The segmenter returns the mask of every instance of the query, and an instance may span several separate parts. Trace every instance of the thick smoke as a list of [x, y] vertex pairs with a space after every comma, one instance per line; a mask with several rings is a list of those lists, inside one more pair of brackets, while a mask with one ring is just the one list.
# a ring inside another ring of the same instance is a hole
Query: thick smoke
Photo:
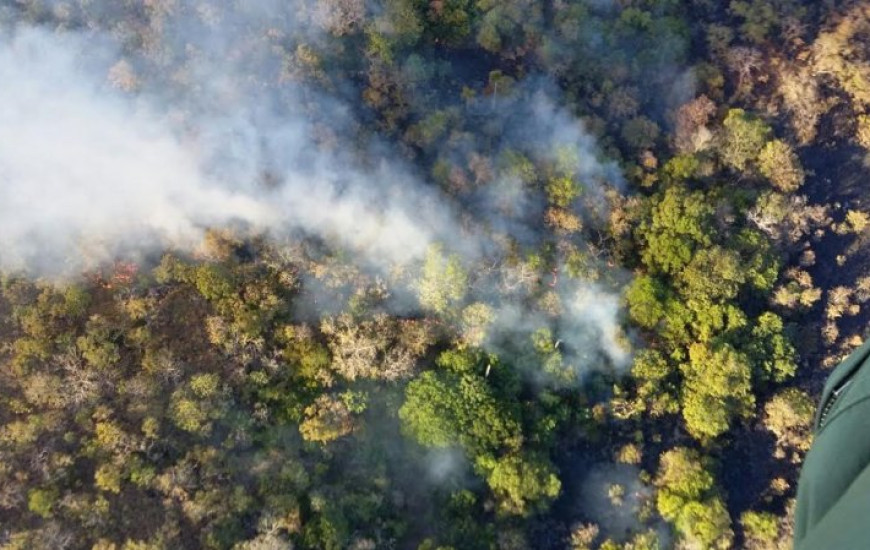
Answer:
[[[43, 274], [65, 273], [93, 265], [122, 251], [129, 253], [162, 245], [191, 247], [206, 227], [242, 223], [257, 229], [280, 233], [299, 228], [351, 247], [383, 262], [404, 262], [420, 257], [440, 229], [453, 227], [449, 214], [432, 195], [396, 167], [381, 165], [363, 174], [327, 151], [311, 156], [315, 144], [310, 123], [298, 117], [269, 119], [268, 114], [246, 111], [252, 106], [238, 104], [236, 116], [197, 120], [199, 136], [180, 137], [167, 117], [145, 99], [133, 100], [116, 91], [86, 66], [95, 42], [74, 34], [59, 35], [33, 29], [22, 29], [0, 46], [0, 171], [0, 266], [6, 269], [24, 269]], [[281, 185], [270, 188], [261, 181], [265, 170], [277, 170]]]
[[[258, 3], [226, 10], [167, 10], [146, 20], [143, 44], [131, 47], [113, 3], [91, 2], [87, 6], [105, 20], [107, 30], [52, 30], [14, 21], [0, 41], [0, 268], [54, 277], [72, 275], [121, 255], [135, 257], [170, 247], [191, 250], [207, 228], [230, 226], [279, 238], [295, 235], [312, 236], [350, 253], [356, 265], [382, 274], [398, 268], [414, 272], [436, 242], [472, 269], [484, 262], [499, 266], [508, 254], [508, 241], [532, 247], [542, 242], [543, 199], [510, 173], [499, 173], [467, 193], [449, 196], [430, 184], [387, 143], [364, 133], [344, 84], [332, 82], [333, 95], [310, 89], [292, 76], [297, 68], [276, 46], [292, 34], [315, 44], [322, 37], [308, 25], [302, 3]], [[596, 145], [577, 120], [559, 106], [548, 86], [531, 80], [517, 86], [536, 91], [471, 103], [468, 115], [486, 119], [485, 135], [496, 151], [520, 150], [535, 160], [563, 164], [563, 171], [584, 182], [585, 199], [578, 215], [600, 216], [605, 209], [601, 184], [620, 182], [617, 167], [599, 161]], [[495, 318], [486, 343], [498, 352], [514, 333], [526, 337], [542, 326], [551, 329], [571, 367], [580, 370], [607, 357], [611, 365], [624, 366], [628, 357], [619, 339], [618, 296], [602, 287], [564, 280], [552, 286], [562, 302], [558, 312], [546, 317], [529, 309], [525, 292], [504, 292], [505, 269], [500, 267], [480, 276], [468, 297], [496, 304]], [[258, 40], [250, 39], [251, 29], [267, 29]], [[51, 4], [55, 13], [64, 6]]]
[[273, 223], [275, 212], [266, 204], [244, 194], [210, 185], [199, 168], [196, 155], [169, 130], [156, 113], [114, 94], [82, 68], [87, 42], [76, 35], [56, 35], [28, 28], [17, 32], [0, 46], [0, 178], [0, 266], [6, 269], [22, 268], [43, 273], [63, 272], [109, 258], [120, 250], [153, 246], [159, 241], [189, 246], [196, 242], [198, 232], [210, 224], [223, 224], [235, 219], [253, 223]]

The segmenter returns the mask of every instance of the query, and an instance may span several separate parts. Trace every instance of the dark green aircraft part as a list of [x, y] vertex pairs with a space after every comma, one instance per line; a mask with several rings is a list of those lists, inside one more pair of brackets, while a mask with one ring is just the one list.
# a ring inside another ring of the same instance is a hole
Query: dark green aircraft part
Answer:
[[825, 386], [815, 422], [815, 436], [813, 445], [804, 462], [799, 480], [795, 521], [795, 550], [870, 550], [870, 339], [839, 365], [830, 376]]

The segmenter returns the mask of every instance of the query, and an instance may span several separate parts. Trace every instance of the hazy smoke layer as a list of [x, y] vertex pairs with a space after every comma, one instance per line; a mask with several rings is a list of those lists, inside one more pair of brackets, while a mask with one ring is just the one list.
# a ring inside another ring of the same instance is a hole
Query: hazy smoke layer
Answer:
[[[648, 508], [654, 493], [651, 487], [640, 480], [640, 470], [636, 467], [624, 464], [600, 464], [595, 466], [587, 473], [582, 485], [580, 493], [583, 511], [597, 525], [601, 528], [603, 535], [622, 541], [628, 538], [633, 534], [648, 529], [650, 525], [641, 520], [644, 507]], [[657, 532], [663, 548], [669, 548], [667, 526], [662, 522], [652, 526]]]
[[[51, 276], [74, 274], [120, 255], [133, 256], [166, 247], [192, 248], [207, 227], [231, 225], [280, 237], [302, 232], [349, 251], [358, 265], [385, 273], [396, 266], [416, 270], [432, 244], [439, 243], [471, 268], [485, 259], [497, 265], [508, 253], [506, 239], [532, 246], [542, 240], [543, 199], [514, 175], [496, 170], [489, 181], [451, 197], [429, 184], [390, 147], [361, 131], [341, 82], [332, 95], [308, 89], [293, 76], [296, 67], [279, 46], [292, 34], [316, 43], [319, 31], [309, 29], [302, 3], [260, 3], [229, 8], [159, 9], [164, 3], [154, 2], [140, 39], [132, 40], [115, 3], [92, 2], [80, 5], [105, 19], [108, 31], [52, 30], [23, 23], [3, 11], [7, 26], [0, 43], [0, 268]], [[486, 122], [482, 132], [495, 151], [521, 150], [535, 160], [561, 164], [564, 171], [584, 182], [588, 209], [603, 209], [599, 183], [619, 180], [615, 167], [598, 162], [595, 143], [572, 117], [543, 91], [470, 103], [467, 114]], [[564, 345], [560, 350], [569, 362], [625, 364], [628, 357], [618, 340], [618, 297], [603, 290], [569, 280], [552, 284], [563, 305], [557, 315], [543, 316], [525, 307], [523, 292], [502, 293], [504, 270], [480, 276], [468, 297], [496, 304], [496, 318], [488, 344], [498, 348], [507, 335], [547, 326]], [[467, 138], [467, 154], [475, 150], [474, 138]]]
[[198, 228], [235, 219], [270, 222], [274, 213], [263, 203], [245, 195], [210, 185], [199, 169], [197, 155], [178, 140], [154, 112], [121, 98], [82, 68], [85, 41], [73, 36], [59, 36], [36, 30], [22, 30], [0, 45], [0, 162], [0, 265], [5, 268], [26, 268], [52, 273], [106, 258], [122, 246], [147, 247], [158, 239], [184, 245], [194, 242]]
[[[251, 105], [237, 104], [235, 115], [196, 119], [198, 135], [179, 138], [168, 117], [144, 100], [135, 101], [109, 86], [95, 69], [87, 70], [85, 54], [91, 52], [95, 43], [75, 35], [57, 35], [34, 29], [19, 30], [0, 47], [0, 183], [0, 266], [52, 274], [74, 271], [108, 259], [122, 248], [127, 254], [163, 243], [184, 247], [195, 243], [205, 227], [242, 222], [256, 228], [277, 231], [301, 228], [339, 242], [387, 262], [406, 262], [421, 255], [438, 229], [454, 227], [439, 199], [394, 167], [381, 165], [364, 174], [324, 150], [311, 158], [314, 143], [308, 122], [298, 117], [269, 119], [267, 113], [250, 113]], [[270, 187], [261, 182], [266, 170], [273, 170], [281, 185]]]

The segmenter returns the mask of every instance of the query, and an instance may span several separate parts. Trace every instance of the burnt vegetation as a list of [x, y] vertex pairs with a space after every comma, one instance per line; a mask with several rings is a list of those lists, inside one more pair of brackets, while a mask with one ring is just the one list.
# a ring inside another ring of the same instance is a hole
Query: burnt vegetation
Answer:
[[[196, 245], [172, 243], [89, 263], [73, 276], [9, 266], [0, 279], [0, 547], [111, 550], [340, 548], [641, 550], [659, 548], [788, 549], [797, 472], [810, 444], [815, 399], [830, 368], [864, 340], [870, 307], [870, 207], [864, 194], [870, 162], [870, 3], [793, 0], [555, 0], [300, 0], [251, 8], [244, 2], [161, 0], [130, 2], [0, 2], [0, 24], [11, 33], [27, 28], [118, 44], [98, 62], [104, 93], [162, 104], [182, 139], [220, 140], [200, 123], [242, 98], [281, 122], [304, 119], [306, 144], [298, 155], [264, 138], [259, 146], [255, 182], [246, 182], [274, 201], [304, 173], [316, 181], [326, 157], [353, 166], [365, 184], [342, 183], [328, 201], [289, 211], [290, 223], [262, 228], [239, 220], [196, 230]], [[399, 238], [434, 219], [444, 220], [433, 238]], [[395, 232], [377, 237], [360, 212]], [[346, 207], [370, 189], [372, 209]], [[335, 217], [311, 215], [310, 208], [336, 211]]]

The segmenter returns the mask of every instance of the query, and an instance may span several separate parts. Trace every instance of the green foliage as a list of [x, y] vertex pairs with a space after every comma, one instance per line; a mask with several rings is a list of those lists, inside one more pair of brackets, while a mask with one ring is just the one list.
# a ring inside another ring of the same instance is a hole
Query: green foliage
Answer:
[[539, 33], [538, 25], [542, 16], [541, 6], [528, 0], [499, 1], [495, 0], [476, 0], [475, 4], [480, 14], [477, 36], [477, 44], [483, 49], [493, 53], [510, 55], [514, 49], [523, 45], [528, 40]]
[[792, 447], [802, 451], [809, 450], [812, 438], [812, 427], [816, 409], [816, 404], [812, 398], [804, 392], [796, 388], [788, 388], [775, 394], [764, 407], [764, 426], [777, 437], [778, 443], [782, 446]]
[[181, 429], [189, 432], [206, 434], [210, 429], [207, 423], [208, 415], [199, 405], [197, 401], [177, 395], [173, 402], [172, 415], [174, 423]]
[[758, 164], [760, 172], [779, 190], [786, 193], [796, 191], [804, 182], [805, 174], [797, 155], [787, 143], [777, 139], [768, 142], [758, 155]]
[[[374, 176], [377, 164], [397, 150], [415, 173], [432, 176], [468, 238], [489, 237], [480, 257], [452, 255], [456, 243], [429, 247], [417, 274], [410, 264], [383, 271], [360, 268], [351, 251], [337, 251], [331, 236], [269, 239], [210, 229], [198, 249], [164, 255], [158, 268], [119, 278], [108, 267], [61, 285], [0, 274], [0, 506], [4, 520], [3, 548], [91, 547], [95, 550], [419, 547], [428, 550], [537, 547], [540, 532], [567, 533], [567, 517], [546, 508], [585, 473], [553, 464], [587, 463], [590, 451], [644, 467], [688, 433], [713, 452], [724, 452], [764, 396], [764, 425], [795, 461], [812, 441], [813, 395], [780, 386], [795, 374], [798, 357], [785, 319], [812, 327], [819, 290], [803, 276], [780, 283], [784, 261], [796, 262], [793, 246], [825, 224], [794, 194], [808, 176], [801, 165], [807, 128], [824, 135], [845, 116], [817, 124], [834, 99], [858, 124], [834, 132], [870, 144], [859, 52], [840, 47], [855, 41], [847, 29], [818, 32], [793, 0], [734, 0], [724, 10], [708, 1], [639, 0], [606, 7], [602, 2], [534, 2], [530, 0], [316, 0], [301, 7], [281, 2], [255, 17], [239, 2], [182, 11], [125, 1], [109, 14], [92, 6], [47, 10], [29, 5], [21, 14], [61, 33], [78, 26], [115, 36], [143, 82], [164, 84], [167, 97], [197, 98], [214, 86], [198, 77], [197, 61], [214, 55], [195, 37], [169, 45], [161, 37], [183, 20], [233, 38], [226, 46], [228, 106], [251, 93], [274, 99], [264, 110], [281, 117], [288, 108], [310, 119], [311, 161], [323, 151]], [[697, 452], [678, 447], [661, 455], [655, 504], [688, 548], [726, 548], [734, 539], [712, 465]], [[597, 344], [578, 345], [572, 319], [599, 311], [571, 312], [571, 289], [590, 282], [615, 292], [631, 270], [635, 274], [625, 290], [625, 331], [638, 346], [629, 373], [603, 368]], [[682, 140], [673, 134], [670, 108], [686, 98], [678, 74], [694, 73], [710, 107], [688, 123], [700, 133]], [[604, 522], [571, 543], [625, 550], [650, 550], [660, 545], [648, 522], [633, 533], [608, 533]], [[750, 544], [771, 542], [779, 517], [749, 510], [740, 519]], [[775, 285], [792, 283], [804, 306], [776, 314], [765, 310]], [[771, 510], [783, 503], [782, 485], [795, 477], [784, 460], [782, 478], [764, 496]], [[851, 209], [837, 231], [863, 235], [866, 215]], [[736, 104], [755, 105], [777, 118], [778, 140], [762, 120]], [[706, 140], [713, 112], [728, 113], [714, 140]], [[261, 168], [264, 187], [280, 187], [282, 175]], [[295, 32], [287, 21], [315, 25], [329, 32]], [[523, 313], [513, 334], [504, 329], [512, 309]], [[558, 97], [554, 116], [536, 108]], [[195, 138], [197, 117], [180, 117]], [[765, 46], [757, 60], [746, 41]], [[332, 110], [330, 97], [353, 108]], [[405, 204], [404, 191], [396, 187], [395, 204]], [[551, 75], [542, 86], [529, 75]], [[758, 189], [761, 175], [774, 187]]]
[[719, 498], [713, 498], [705, 502], [691, 502], [686, 505], [675, 520], [675, 527], [685, 538], [704, 548], [727, 550], [732, 547], [733, 535], [731, 528], [731, 521], [723, 501]]
[[418, 289], [418, 294], [421, 304], [426, 308], [441, 314], [446, 313], [454, 306], [462, 301], [467, 291], [467, 274], [461, 265], [459, 256], [455, 255], [445, 257], [441, 245], [432, 245], [427, 252]]
[[483, 510], [481, 499], [468, 489], [459, 489], [451, 492], [444, 500], [442, 508], [445, 525], [443, 532], [443, 540], [451, 544], [450, 548], [458, 549], [485, 550], [495, 545], [494, 522], [478, 522], [474, 519], [480, 516]]
[[497, 13], [484, 19], [483, 23], [480, 27], [477, 36], [477, 42], [483, 48], [489, 51], [499, 51], [502, 46], [502, 40], [500, 26], [506, 26], [499, 18]]
[[559, 493], [561, 485], [553, 466], [544, 454], [521, 448], [524, 439], [519, 407], [510, 396], [511, 382], [503, 379], [502, 367], [478, 352], [448, 350], [437, 359], [441, 370], [425, 372], [407, 385], [404, 403], [399, 410], [403, 431], [422, 445], [432, 447], [458, 446], [463, 449], [474, 465], [476, 472], [485, 478], [490, 488], [498, 499], [502, 513], [523, 515], [545, 508]]
[[96, 369], [107, 369], [114, 365], [120, 358], [120, 352], [114, 341], [116, 334], [110, 322], [102, 316], [95, 315], [88, 320], [86, 331], [85, 335], [79, 337], [76, 341], [77, 346], [85, 360]]
[[[519, 179], [522, 182], [528, 184], [534, 182], [537, 178], [537, 174], [535, 166], [530, 159], [518, 151], [509, 149], [502, 154], [500, 160], [506, 175]], [[569, 192], [573, 190], [569, 183]], [[491, 73], [490, 77], [491, 81], [493, 77]]]
[[403, 46], [416, 44], [423, 32], [423, 24], [419, 1], [411, 0], [386, 0], [383, 5], [384, 10], [381, 16], [393, 39]]
[[103, 464], [95, 471], [94, 478], [96, 487], [102, 490], [118, 494], [121, 489], [121, 470], [114, 464]]
[[129, 478], [132, 483], [139, 487], [144, 488], [150, 487], [156, 478], [157, 471], [154, 466], [146, 464], [140, 459], [137, 456], [131, 463], [129, 467]]
[[517, 448], [520, 442], [520, 426], [514, 410], [500, 402], [480, 375], [430, 371], [424, 373], [407, 386], [405, 402], [399, 410], [403, 428], [407, 433], [422, 445], [436, 447], [445, 447], [458, 444], [473, 456], [485, 453], [491, 453], [503, 448]]
[[350, 408], [342, 401], [326, 395], [320, 395], [314, 403], [305, 409], [305, 418], [300, 425], [300, 432], [304, 440], [324, 443], [335, 440], [350, 433], [353, 428], [353, 421]]
[[759, 512], [750, 510], [745, 512], [741, 516], [740, 521], [747, 538], [765, 543], [771, 543], [776, 539], [778, 532], [778, 522], [777, 518], [774, 514], [767, 512]]
[[548, 199], [550, 203], [561, 208], [568, 208], [572, 203], [581, 193], [581, 188], [578, 182], [573, 178], [569, 176], [555, 176], [547, 182], [546, 188]]
[[679, 534], [691, 544], [696, 544], [703, 548], [729, 548], [733, 537], [728, 513], [714, 486], [714, 479], [708, 468], [706, 461], [695, 451], [680, 447], [667, 451], [662, 455], [658, 474], [655, 483], [658, 488], [657, 507], [663, 518], [673, 522]]
[[684, 298], [690, 301], [724, 301], [733, 300], [746, 279], [746, 273], [740, 257], [736, 251], [724, 249], [718, 246], [714, 246], [699, 251], [695, 254], [680, 275], [681, 293]]
[[213, 397], [218, 394], [220, 379], [218, 375], [214, 373], [200, 373], [192, 377], [190, 383], [191, 390], [198, 398], [205, 399]]
[[747, 352], [757, 371], [759, 378], [764, 381], [781, 383], [793, 376], [797, 370], [796, 359], [796, 352], [792, 344], [784, 333], [784, 325], [782, 319], [777, 315], [771, 312], [765, 312], [759, 316], [751, 331], [747, 348]]
[[662, 173], [673, 182], [682, 182], [693, 178], [697, 173], [701, 165], [701, 163], [695, 155], [685, 154], [672, 157], [666, 162], [662, 168]]
[[647, 275], [643, 275], [634, 279], [626, 292], [626, 298], [632, 320], [645, 328], [652, 329], [664, 320], [667, 313], [667, 304], [668, 294], [667, 287], [657, 278]]
[[661, 457], [659, 470], [656, 484], [659, 489], [657, 499], [657, 505], [660, 513], [667, 519], [673, 519], [688, 502], [700, 500], [709, 494], [714, 485], [714, 478], [706, 467], [706, 463], [697, 452], [686, 448], [678, 447], [665, 452]]
[[314, 339], [308, 330], [304, 327], [297, 327], [287, 326], [278, 335], [279, 341], [283, 342], [282, 356], [297, 377], [304, 383], [308, 385], [319, 385], [320, 375], [326, 370], [330, 363], [330, 356], [326, 346]]
[[763, 0], [732, 0], [728, 7], [729, 12], [740, 18], [741, 22], [739, 28], [741, 34], [748, 40], [756, 44], [763, 44], [772, 39], [781, 39], [781, 35], [784, 28], [783, 22], [788, 18], [799, 20], [806, 16], [807, 7], [792, 0], [779, 0], [775, 1]]
[[656, 123], [644, 116], [639, 116], [630, 119], [623, 124], [621, 132], [621, 136], [630, 148], [639, 150], [653, 148], [660, 133], [660, 129]]
[[429, 114], [416, 124], [409, 129], [409, 139], [418, 146], [423, 148], [427, 148], [431, 147], [448, 132], [449, 128], [456, 123], [456, 112], [441, 110]]
[[551, 330], [547, 328], [541, 328], [532, 333], [531, 338], [532, 349], [529, 350], [529, 354], [518, 357], [518, 362], [528, 362], [527, 366], [535, 372], [539, 372], [542, 378], [559, 387], [564, 387], [576, 384], [578, 378], [576, 369], [572, 365], [566, 364]]
[[725, 164], [738, 171], [746, 171], [762, 150], [772, 133], [770, 128], [764, 122], [741, 109], [730, 109], [723, 123], [722, 142], [720, 148], [720, 154]]
[[635, 356], [632, 366], [631, 373], [637, 385], [636, 393], [642, 408], [646, 410], [654, 417], [677, 413], [679, 409], [676, 387], [671, 379], [676, 371], [659, 351], [647, 349], [638, 352]]
[[738, 232], [730, 246], [740, 254], [743, 269], [747, 276], [747, 280], [757, 290], [761, 292], [769, 292], [773, 287], [777, 279], [781, 267], [781, 263], [776, 251], [767, 237], [759, 231], [751, 228], [744, 228]]
[[645, 532], [639, 533], [633, 536], [631, 540], [624, 545], [623, 550], [660, 550], [663, 545], [660, 540], [659, 533], [653, 529]]
[[691, 192], [680, 186], [671, 186], [652, 198], [649, 213], [640, 226], [639, 236], [646, 244], [642, 253], [643, 263], [652, 270], [670, 274], [677, 274], [689, 263], [697, 249], [711, 246], [713, 237], [712, 218], [714, 209], [708, 198], [701, 192]]
[[496, 358], [488, 355], [478, 349], [449, 349], [439, 354], [436, 360], [437, 366], [450, 372], [461, 374], [481, 374], [483, 364], [491, 364]]
[[32, 512], [43, 518], [50, 518], [52, 515], [52, 509], [56, 504], [59, 497], [58, 491], [53, 488], [47, 488], [45, 489], [31, 489], [28, 493], [28, 509]]
[[487, 331], [490, 325], [495, 320], [495, 314], [490, 306], [482, 302], [478, 302], [465, 307], [462, 311], [460, 321], [462, 338], [466, 344], [473, 346], [479, 346], [483, 344], [486, 339]]
[[185, 431], [204, 437], [211, 433], [214, 421], [223, 417], [226, 406], [223, 393], [220, 389], [219, 377], [213, 373], [201, 373], [195, 375], [187, 382], [173, 392], [170, 398], [170, 413], [172, 420], [177, 427]]
[[701, 441], [708, 441], [717, 437], [729, 429], [733, 417], [748, 417], [751, 413], [755, 401], [751, 386], [752, 373], [747, 357], [728, 344], [719, 345], [712, 348], [704, 344], [696, 343], [689, 347], [689, 361], [680, 366], [685, 378], [683, 389], [683, 414], [688, 431]]
[[[691, 191], [679, 181], [682, 177], [673, 177], [667, 187], [648, 198], [636, 236], [642, 242], [641, 259], [647, 271], [634, 278], [625, 295], [630, 317], [634, 322], [653, 333], [665, 347], [662, 354], [639, 356], [636, 364], [635, 383], [624, 388], [614, 401], [621, 416], [635, 419], [643, 411], [657, 417], [676, 410], [675, 396], [679, 396], [679, 406], [688, 431], [702, 443], [709, 443], [731, 429], [736, 419], [751, 417], [755, 401], [753, 383], [781, 382], [794, 373], [794, 349], [785, 334], [781, 319], [767, 313], [753, 321], [744, 310], [746, 298], [771, 290], [779, 275], [780, 263], [776, 250], [764, 234], [754, 229], [737, 227], [722, 232], [722, 219], [713, 220], [717, 202], [723, 208], [745, 207], [739, 194], [726, 198], [715, 192]], [[754, 131], [766, 135], [768, 130], [759, 130], [755, 120], [733, 112], [726, 126], [736, 133]], [[665, 356], [679, 364], [680, 377], [664, 376], [659, 380], [655, 375], [657, 371], [673, 373], [667, 369]], [[642, 373], [647, 365], [661, 367], [651, 369], [649, 377]], [[668, 380], [660, 391], [655, 386]]]
[[208, 300], [218, 302], [231, 299], [234, 295], [235, 285], [230, 273], [225, 267], [219, 264], [203, 264], [192, 269], [188, 276], [193, 284], [202, 295]]
[[377, 31], [374, 25], [366, 27], [366, 35], [367, 41], [366, 48], [366, 52], [369, 57], [380, 60], [385, 63], [393, 63], [396, 55], [396, 51], [399, 47], [398, 41], [391, 37], [383, 33]]
[[524, 514], [543, 508], [559, 495], [561, 483], [556, 475], [554, 465], [542, 456], [510, 454], [498, 459], [485, 455], [479, 456], [475, 463], [476, 468], [485, 472], [487, 481], [490, 487], [499, 498], [499, 504], [502, 511], [513, 514]]
[[446, 0], [430, 6], [427, 12], [427, 20], [426, 31], [432, 35], [435, 41], [453, 46], [458, 46], [466, 42], [466, 38], [470, 36], [473, 30], [472, 23], [477, 14], [474, 0]]
[[91, 302], [91, 296], [81, 285], [70, 285], [65, 290], [63, 296], [65, 313], [70, 316], [75, 317], [81, 317], [87, 310]]

